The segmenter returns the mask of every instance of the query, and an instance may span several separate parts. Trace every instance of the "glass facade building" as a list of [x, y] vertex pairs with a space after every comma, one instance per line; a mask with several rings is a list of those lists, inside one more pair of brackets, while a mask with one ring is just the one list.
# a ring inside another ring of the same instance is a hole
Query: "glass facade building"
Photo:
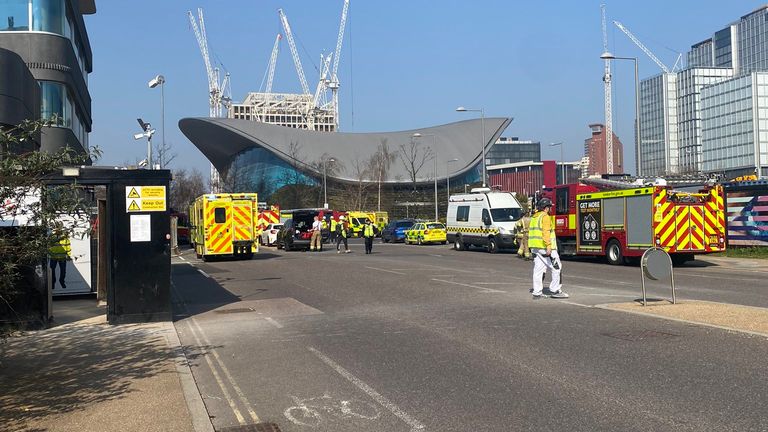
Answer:
[[678, 147], [679, 143], [678, 130], [678, 118], [677, 75], [673, 73], [665, 73], [642, 80], [640, 84], [640, 123], [641, 137], [638, 176], [653, 176], [674, 173], [678, 173]]
[[714, 59], [713, 42], [711, 38], [692, 46], [690, 51], [687, 54], [687, 63], [688, 67], [712, 67], [714, 64]]
[[520, 140], [516, 137], [500, 137], [490, 149], [486, 153], [486, 157], [487, 165], [496, 165], [519, 162], [530, 161], [538, 162], [541, 161], [541, 147], [540, 142], [525, 140]]
[[693, 174], [700, 172], [701, 156], [701, 123], [702, 119], [701, 104], [701, 91], [705, 86], [728, 80], [733, 74], [733, 69], [727, 68], [689, 68], [678, 73], [676, 81], [678, 97], [677, 105], [678, 115], [678, 147], [679, 151], [678, 166], [678, 172], [682, 174]]
[[[95, 3], [91, 0], [0, 0], [0, 47], [19, 54], [40, 86], [40, 118], [47, 120], [56, 115], [57, 120], [41, 137], [41, 150], [54, 152], [63, 147], [69, 147], [77, 151], [88, 151], [88, 134], [91, 128], [91, 102], [88, 90], [88, 75], [92, 69], [90, 46], [82, 15], [95, 13]], [[4, 78], [0, 69], [0, 80]]]
[[704, 172], [724, 174], [729, 178], [741, 175], [754, 174], [756, 170], [764, 176], [768, 175], [768, 72], [755, 72], [750, 74], [729, 80], [703, 89], [701, 94], [702, 102], [702, 167]]
[[768, 7], [763, 7], [742, 17], [738, 24], [738, 34], [737, 38], [738, 42], [739, 63], [737, 66], [738, 74], [748, 74], [754, 71], [761, 71], [768, 70], [768, 21]]

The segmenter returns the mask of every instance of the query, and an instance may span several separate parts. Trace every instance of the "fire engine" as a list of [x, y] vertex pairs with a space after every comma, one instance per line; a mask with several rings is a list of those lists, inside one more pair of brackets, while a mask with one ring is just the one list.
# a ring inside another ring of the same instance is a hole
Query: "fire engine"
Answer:
[[280, 223], [280, 209], [278, 205], [273, 205], [267, 208], [266, 203], [259, 203], [256, 226], [256, 237], [259, 238], [261, 234], [268, 225], [272, 224], [276, 224]]
[[682, 187], [674, 187], [662, 182], [635, 187], [622, 182], [582, 179], [583, 183], [561, 185], [543, 190], [542, 196], [550, 198], [554, 205], [552, 210], [559, 250], [562, 255], [582, 255], [605, 256], [610, 264], [619, 265], [640, 257], [650, 247], [661, 247], [670, 254], [676, 265], [694, 259], [694, 255], [725, 251], [725, 229], [724, 196], [722, 186], [714, 184]]
[[206, 260], [213, 256], [229, 256], [240, 258], [250, 259], [254, 252], [258, 252], [258, 240], [256, 234], [255, 214], [258, 210], [257, 193], [228, 193], [226, 194], [206, 194], [199, 197], [191, 204], [189, 213], [191, 238], [197, 257]]

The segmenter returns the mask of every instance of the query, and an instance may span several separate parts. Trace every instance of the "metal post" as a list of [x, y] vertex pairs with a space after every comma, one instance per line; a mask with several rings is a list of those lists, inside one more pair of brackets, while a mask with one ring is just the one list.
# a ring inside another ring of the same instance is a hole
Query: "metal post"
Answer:
[[326, 209], [328, 208], [327, 191], [327, 179], [326, 181], [327, 173], [327, 160], [325, 157], [323, 160], [323, 177], [324, 199], [324, 208]]
[[[164, 86], [165, 80], [161, 84], [161, 121], [162, 133], [161, 137], [162, 141], [162, 147], [163, 151], [166, 151], [165, 132], [164, 108]], [[161, 169], [166, 168], [161, 165], [160, 167]], [[163, 162], [162, 160], [158, 161], [162, 164]]]
[[[435, 221], [438, 221], [439, 214], [438, 205], [438, 196], [437, 173], [437, 153], [435, 150], [435, 155], [433, 155], [434, 182], [434, 186], [435, 208]], [[435, 140], [434, 138], [436, 146], [436, 137]]]
[[486, 170], [485, 141], [484, 117], [484, 108], [480, 108], [481, 118], [482, 141], [481, 146], [482, 144], [482, 158], [481, 162], [482, 166], [482, 187], [486, 187]]
[[152, 152], [152, 146], [151, 142], [152, 138], [152, 134], [148, 132], [147, 135], [147, 159], [148, 169], [154, 169], [153, 167]]
[[639, 81], [638, 62], [636, 58], [634, 59], [635, 79], [635, 91], [636, 129], [636, 168], [638, 178], [641, 174], [641, 168], [640, 147], [641, 143], [640, 116], [640, 100]]

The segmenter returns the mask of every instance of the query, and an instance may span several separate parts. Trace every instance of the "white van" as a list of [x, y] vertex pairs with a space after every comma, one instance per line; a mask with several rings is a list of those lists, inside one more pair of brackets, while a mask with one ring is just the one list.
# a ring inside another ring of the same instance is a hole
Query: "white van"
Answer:
[[447, 218], [447, 240], [453, 243], [456, 250], [464, 250], [471, 245], [486, 247], [489, 253], [495, 253], [502, 248], [513, 248], [517, 247], [515, 239], [515, 224], [523, 216], [523, 211], [514, 194], [509, 192], [493, 191], [489, 188], [475, 188], [468, 194], [451, 195], [449, 199]]

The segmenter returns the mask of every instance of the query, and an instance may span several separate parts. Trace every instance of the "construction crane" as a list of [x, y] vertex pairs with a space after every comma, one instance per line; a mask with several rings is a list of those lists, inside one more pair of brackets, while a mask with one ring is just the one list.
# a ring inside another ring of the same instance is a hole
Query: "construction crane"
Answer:
[[344, 0], [340, 22], [338, 36], [333, 61], [333, 68], [331, 72], [330, 81], [328, 85], [332, 92], [332, 104], [334, 112], [334, 116], [336, 123], [336, 130], [338, 130], [339, 122], [338, 99], [338, 92], [339, 86], [338, 71], [342, 46], [345, 29], [349, 6], [349, 0]]
[[304, 94], [310, 94], [310, 92], [301, 62], [288, 20], [282, 9], [278, 9], [278, 12], [283, 28], [293, 59], [302, 88]]
[[223, 108], [227, 108], [231, 103], [231, 96], [228, 97], [230, 80], [229, 73], [225, 74], [224, 80], [220, 80], [220, 71], [218, 67], [214, 68], [211, 63], [210, 58], [207, 37], [204, 20], [203, 9], [198, 7], [198, 15], [197, 20], [191, 11], [187, 12], [190, 23], [196, 37], [206, 69], [206, 73], [208, 81], [209, 101], [210, 117], [222, 117], [223, 112]]
[[268, 69], [267, 81], [265, 91], [265, 93], [271, 93], [272, 89], [277, 58], [279, 50], [279, 43], [282, 38], [282, 35], [278, 33], [275, 40], [271, 54]]
[[[610, 58], [605, 58], [604, 63], [604, 74], [603, 79], [604, 83], [605, 127], [605, 138], [606, 154], [607, 174], [613, 174], [613, 141], [612, 118], [612, 96], [611, 73], [611, 62]], [[601, 20], [603, 44], [603, 57], [608, 57], [609, 53], [608, 48], [608, 42], [606, 18], [606, 5], [601, 3]]]
[[327, 107], [328, 101], [326, 97], [326, 92], [324, 91], [329, 82], [328, 76], [329, 74], [330, 64], [333, 54], [329, 54], [326, 58], [321, 53], [320, 59], [321, 69], [320, 76], [313, 101], [313, 105], [315, 109], [324, 109]]
[[[617, 21], [613, 21], [614, 25], [618, 28], [632, 40], [632, 42], [636, 45], [652, 60], [661, 68], [664, 73], [670, 73], [670, 69], [648, 49], [632, 32], [621, 23]], [[674, 64], [677, 65], [678, 61]]]

